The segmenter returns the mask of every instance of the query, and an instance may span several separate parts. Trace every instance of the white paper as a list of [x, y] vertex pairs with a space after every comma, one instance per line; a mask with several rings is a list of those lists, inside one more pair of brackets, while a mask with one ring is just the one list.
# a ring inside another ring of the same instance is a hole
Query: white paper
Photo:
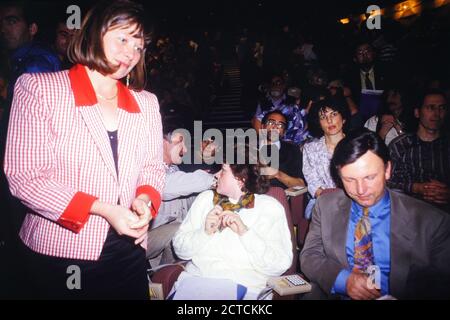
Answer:
[[362, 89], [361, 92], [362, 94], [375, 95], [381, 95], [383, 94], [383, 90], [376, 90]]
[[238, 285], [234, 282], [228, 279], [223, 279], [209, 278], [193, 276], [185, 278], [180, 282], [173, 297], [173, 300], [237, 300], [237, 291]]

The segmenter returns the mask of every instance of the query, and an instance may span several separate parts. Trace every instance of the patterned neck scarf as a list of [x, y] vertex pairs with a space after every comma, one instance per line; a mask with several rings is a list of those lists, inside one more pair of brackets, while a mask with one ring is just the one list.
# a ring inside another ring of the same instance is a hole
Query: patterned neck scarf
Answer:
[[213, 205], [220, 205], [223, 209], [224, 210], [237, 211], [241, 209], [241, 208], [245, 208], [250, 209], [254, 207], [254, 201], [255, 197], [253, 193], [247, 193], [241, 196], [239, 200], [236, 204], [232, 203], [227, 196], [222, 195], [218, 193], [214, 190]]

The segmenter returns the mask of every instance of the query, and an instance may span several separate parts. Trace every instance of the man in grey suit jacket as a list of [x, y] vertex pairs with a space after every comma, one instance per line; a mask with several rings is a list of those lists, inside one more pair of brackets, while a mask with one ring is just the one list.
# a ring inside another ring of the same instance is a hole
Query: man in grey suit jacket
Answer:
[[[386, 188], [386, 181], [390, 178], [391, 166], [387, 147], [376, 134], [364, 131], [348, 135], [337, 145], [331, 163], [331, 169], [334, 179], [345, 189], [321, 196], [316, 203], [310, 227], [301, 256], [301, 270], [313, 284], [313, 291], [308, 297], [313, 298], [330, 298], [337, 297], [357, 299], [375, 299], [383, 295], [391, 295], [398, 299], [419, 298], [450, 298], [450, 217], [445, 213], [424, 202]], [[371, 227], [370, 231], [373, 262], [380, 270], [381, 281], [378, 289], [371, 285], [367, 273], [358, 271], [353, 258], [355, 250], [355, 226], [364, 208], [368, 208]]]

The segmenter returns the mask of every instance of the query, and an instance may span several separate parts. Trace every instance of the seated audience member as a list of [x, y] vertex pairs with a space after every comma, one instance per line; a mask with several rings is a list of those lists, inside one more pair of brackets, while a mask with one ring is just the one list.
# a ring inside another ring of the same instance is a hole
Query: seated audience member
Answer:
[[307, 39], [300, 36], [301, 40], [300, 48], [304, 61], [304, 66], [307, 68], [316, 65], [319, 61], [318, 56], [315, 51], [317, 51], [314, 49], [315, 45], [309, 40], [305, 40]]
[[414, 122], [408, 108], [407, 101], [406, 91], [399, 88], [394, 88], [383, 91], [383, 103], [379, 113], [367, 120], [364, 126], [368, 129], [379, 134], [382, 140], [384, 140], [387, 146], [395, 138], [400, 135], [411, 130], [411, 127]]
[[[213, 191], [205, 191], [197, 197], [180, 227], [173, 240], [173, 246], [176, 254], [181, 258], [190, 261], [176, 282], [172, 291], [177, 290], [186, 278], [196, 276], [200, 282], [202, 278], [215, 279], [228, 279], [248, 288], [244, 299], [255, 299], [260, 291], [265, 288], [268, 277], [280, 275], [288, 269], [292, 262], [292, 243], [284, 209], [277, 200], [264, 194], [268, 189], [267, 179], [260, 174], [261, 165], [252, 160], [249, 147], [245, 145], [245, 164], [223, 163], [222, 170], [217, 173], [217, 189]], [[237, 151], [242, 152], [239, 147], [234, 150], [235, 159]]]
[[302, 101], [304, 101], [305, 109], [308, 114], [310, 110], [311, 109], [313, 104], [328, 97], [330, 94], [329, 90], [327, 88], [317, 87], [318, 88], [314, 88], [307, 90], [302, 91], [301, 96], [302, 94]]
[[450, 212], [449, 202], [450, 198], [450, 145], [448, 137], [445, 131], [448, 103], [443, 92], [439, 90], [431, 90], [426, 92], [416, 104], [414, 111], [415, 117], [419, 120], [417, 132], [403, 135], [393, 140], [390, 145], [390, 149], [393, 165], [392, 177], [389, 183], [390, 188], [398, 189], [441, 207], [445, 211]]
[[286, 85], [282, 76], [280, 75], [274, 75], [272, 78], [271, 83], [266, 96], [262, 98], [258, 105], [254, 116], [252, 120], [252, 125], [254, 129], [258, 131], [261, 127], [261, 123], [262, 119], [266, 113], [274, 110], [278, 110], [285, 106], [286, 102]]
[[356, 102], [358, 103], [359, 96], [358, 96], [362, 89], [371, 90], [381, 90], [385, 89], [386, 80], [386, 70], [378, 63], [375, 51], [371, 45], [368, 42], [362, 41], [356, 46], [353, 60], [355, 64], [353, 70], [348, 75], [345, 82], [350, 84], [351, 91], [355, 94]]
[[[329, 298], [336, 297], [362, 300], [375, 299], [385, 295], [390, 295], [397, 299], [420, 298], [450, 298], [450, 217], [442, 211], [424, 202], [386, 188], [386, 182], [390, 177], [391, 167], [388, 148], [376, 133], [369, 131], [349, 133], [337, 146], [331, 162], [331, 169], [336, 180], [344, 189], [324, 195], [318, 199], [314, 211], [311, 225], [301, 255], [301, 269], [313, 284], [313, 291], [304, 298]], [[373, 281], [372, 271], [379, 280]]]
[[323, 99], [329, 95], [329, 92], [327, 88], [328, 80], [328, 76], [326, 72], [321, 67], [315, 66], [308, 70], [306, 77], [306, 82], [304, 85], [302, 92], [302, 97], [303, 103], [308, 113], [313, 103]]
[[302, 178], [301, 163], [302, 165], [301, 153], [299, 147], [287, 142], [281, 140], [285, 133], [286, 126], [288, 126], [286, 116], [279, 111], [273, 111], [266, 114], [262, 120], [262, 129], [267, 130], [266, 137], [267, 141], [260, 146], [263, 155], [267, 155], [270, 159], [273, 155], [275, 146], [278, 153], [278, 168], [266, 168], [271, 186], [277, 186], [284, 189], [295, 186], [304, 186], [305, 184]]
[[306, 74], [307, 81], [306, 88], [305, 90], [309, 91], [312, 88], [321, 88], [325, 89], [328, 83], [328, 75], [326, 71], [322, 68], [318, 66], [314, 66], [310, 68], [309, 69]]
[[72, 65], [67, 56], [69, 44], [73, 37], [77, 29], [68, 29], [66, 21], [66, 17], [61, 17], [58, 21], [56, 26], [55, 33], [55, 37], [53, 45], [54, 50], [56, 53], [61, 63], [61, 70], [69, 69]]
[[349, 87], [344, 86], [341, 80], [332, 80], [328, 85], [328, 89], [331, 95], [339, 99], [344, 99], [350, 113], [349, 124], [348, 126], [350, 130], [355, 129], [359, 129], [363, 127], [364, 123], [361, 113], [359, 112], [359, 108], [356, 104], [353, 98], [352, 93]]
[[166, 177], [165, 186], [162, 195], [162, 202], [157, 216], [153, 221], [151, 228], [148, 232], [147, 259], [150, 259], [150, 264], [154, 267], [160, 264], [173, 263], [175, 259], [172, 251], [171, 244], [172, 239], [185, 217], [197, 194], [209, 189], [214, 185], [215, 181], [213, 174], [208, 173], [203, 170], [197, 170], [193, 172], [184, 172], [179, 169], [177, 165], [181, 164], [183, 156], [187, 150], [183, 135], [178, 132], [173, 132], [180, 127], [175, 124], [164, 124], [163, 129], [163, 159], [166, 171]]
[[298, 146], [305, 142], [310, 136], [309, 132], [307, 128], [307, 117], [308, 109], [301, 107], [301, 89], [294, 87], [290, 87], [287, 92], [286, 104], [283, 108], [279, 109], [287, 118], [288, 126], [285, 131], [285, 134], [282, 140], [296, 145]]
[[315, 103], [312, 108], [310, 114], [310, 130], [316, 138], [304, 145], [303, 152], [303, 174], [305, 178], [309, 193], [312, 198], [308, 204], [305, 213], [306, 218], [311, 219], [312, 208], [316, 200], [326, 188], [334, 188], [335, 184], [330, 174], [329, 166], [335, 147], [345, 136], [345, 129], [348, 117], [348, 109], [343, 104], [343, 102], [333, 98], [329, 98]]
[[42, 43], [36, 40], [39, 29], [38, 18], [36, 14], [36, 7], [27, 1], [10, 1], [0, 5], [0, 39], [9, 52], [10, 66], [11, 71], [8, 90], [8, 97], [9, 103], [11, 103], [15, 84], [18, 78], [24, 73], [51, 72], [59, 71], [61, 67], [60, 63], [56, 55]]
[[[7, 84], [7, 95], [2, 104], [0, 123], [0, 164], [3, 168], [4, 155], [11, 108], [13, 98], [14, 88], [17, 80], [21, 75], [26, 73], [55, 72], [61, 70], [60, 62], [55, 54], [41, 42], [36, 39], [39, 34], [39, 26], [37, 10], [37, 6], [30, 1], [5, 1], [0, 4], [0, 52], [4, 48], [8, 53], [8, 59], [2, 57], [1, 68], [8, 65], [8, 73], [5, 73], [5, 80]], [[7, 181], [2, 169], [0, 176], [1, 193], [0, 197], [4, 206], [3, 211], [4, 215], [2, 221], [9, 225], [12, 234], [17, 234], [21, 226], [24, 219], [26, 210], [22, 203], [12, 196], [7, 187]]]
[[352, 100], [358, 105], [360, 114], [365, 122], [368, 118], [376, 114], [381, 106], [381, 97], [379, 94], [379, 90], [384, 90], [389, 77], [388, 72], [389, 70], [382, 66], [377, 60], [376, 54], [372, 46], [367, 41], [361, 41], [356, 47], [353, 60], [354, 62], [354, 67], [347, 74], [343, 75], [346, 84], [348, 84], [352, 94]]
[[307, 110], [301, 108], [297, 101], [296, 96], [300, 96], [301, 93], [299, 89], [286, 92], [285, 80], [280, 76], [273, 76], [271, 86], [267, 95], [258, 105], [254, 118], [252, 120], [252, 125], [255, 130], [260, 130], [262, 125], [262, 120], [267, 113], [276, 110], [281, 111], [287, 118], [289, 126], [285, 128], [285, 133], [283, 140], [290, 142], [294, 144], [298, 145], [308, 138], [309, 134], [307, 130], [306, 121]]

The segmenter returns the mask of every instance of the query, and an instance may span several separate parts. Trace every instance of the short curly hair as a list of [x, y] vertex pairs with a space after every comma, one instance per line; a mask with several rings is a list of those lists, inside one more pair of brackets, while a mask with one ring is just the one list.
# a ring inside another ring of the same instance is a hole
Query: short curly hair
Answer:
[[345, 101], [345, 100], [337, 97], [329, 96], [324, 99], [318, 101], [314, 103], [308, 115], [309, 130], [312, 136], [318, 138], [323, 137], [324, 133], [321, 127], [320, 122], [319, 114], [324, 111], [328, 108], [339, 113], [342, 117], [344, 121], [343, 127], [343, 131], [346, 132], [350, 123], [350, 113]]

